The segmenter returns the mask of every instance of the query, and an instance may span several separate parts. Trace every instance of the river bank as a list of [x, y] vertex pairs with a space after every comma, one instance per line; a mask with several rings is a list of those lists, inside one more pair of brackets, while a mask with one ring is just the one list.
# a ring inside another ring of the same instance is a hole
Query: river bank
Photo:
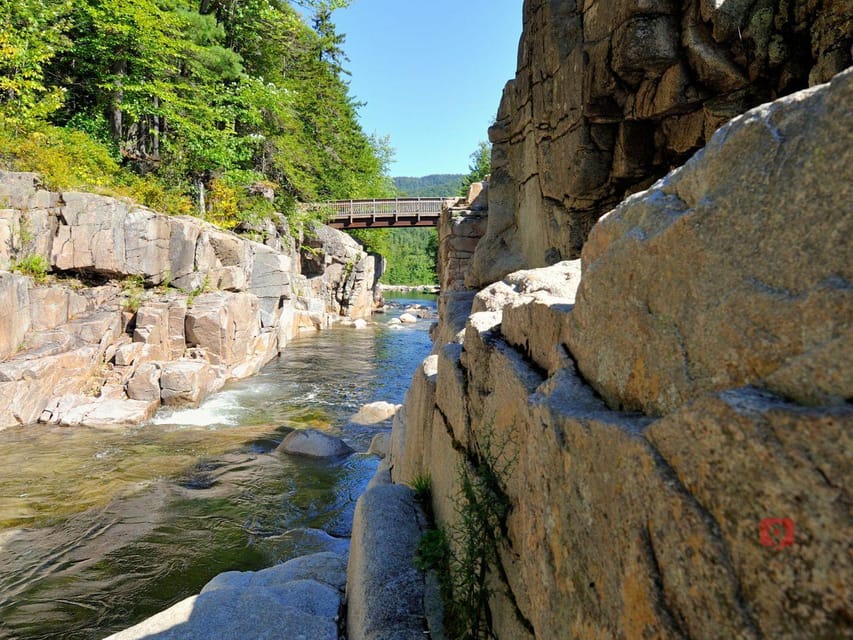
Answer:
[[[342, 552], [350, 532], [355, 501], [377, 469], [378, 457], [365, 454], [375, 433], [390, 431], [390, 424], [356, 425], [350, 420], [362, 405], [378, 400], [400, 403], [415, 365], [430, 348], [426, 322], [402, 330], [391, 330], [382, 322], [371, 322], [362, 330], [339, 326], [292, 340], [286, 351], [252, 379], [233, 382], [195, 409], [162, 409], [146, 425], [107, 430], [34, 425], [0, 431], [0, 494], [7, 496], [0, 510], [4, 567], [0, 572], [0, 638], [103, 638], [196, 593], [219, 572], [257, 570], [312, 552]], [[313, 461], [274, 453], [276, 447], [293, 428], [318, 428], [344, 438], [358, 453], [335, 462]]]
[[353, 320], [368, 317], [373, 310], [377, 263], [352, 238], [332, 228], [316, 224], [303, 231], [289, 229], [285, 217], [277, 215], [242, 235], [225, 231], [197, 218], [163, 215], [128, 201], [86, 193], [48, 191], [42, 187], [37, 174], [0, 172], [0, 284], [0, 297], [8, 303], [0, 307], [0, 427], [39, 422], [71, 426], [112, 426], [144, 422], [161, 405], [196, 405], [228, 381], [252, 376], [303, 331], [321, 329], [344, 317]]
[[391, 285], [380, 283], [379, 286], [380, 291], [394, 294], [417, 293], [433, 295], [437, 295], [440, 293], [440, 289], [439, 285]]

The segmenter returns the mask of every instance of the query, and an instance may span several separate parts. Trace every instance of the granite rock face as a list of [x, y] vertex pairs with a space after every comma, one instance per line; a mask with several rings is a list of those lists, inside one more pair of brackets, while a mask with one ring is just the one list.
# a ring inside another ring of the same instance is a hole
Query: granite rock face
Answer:
[[[352, 239], [333, 229], [320, 229], [329, 269], [304, 274], [299, 255], [282, 219], [263, 229], [265, 245], [189, 217], [165, 216], [126, 201], [86, 193], [45, 191], [36, 174], [0, 172], [0, 337], [0, 427], [38, 421], [106, 426], [131, 423], [145, 418], [160, 404], [197, 404], [229, 379], [252, 376], [304, 328], [324, 328], [342, 314], [358, 317], [372, 313], [373, 261]], [[4, 271], [23, 258], [41, 258], [58, 280], [48, 286], [38, 285], [30, 278]], [[84, 286], [76, 279], [112, 282], [107, 286]]]
[[684, 166], [605, 216], [596, 226], [583, 250], [583, 280], [567, 334], [567, 343], [582, 373], [613, 406], [665, 415], [702, 392], [755, 383], [797, 401], [812, 404], [843, 402], [853, 394], [849, 370], [827, 365], [853, 361], [853, 264], [850, 259], [850, 239], [853, 235], [853, 152], [851, 148], [853, 72], [845, 72], [825, 86], [765, 105], [733, 120]]
[[825, 81], [851, 64], [853, 17], [844, 2], [771, 2], [764, 0], [653, 0], [637, 2], [622, 0], [526, 0], [517, 76], [505, 87], [496, 122], [489, 132], [493, 147], [488, 229], [467, 278], [471, 287], [483, 287], [518, 269], [544, 266], [577, 257], [595, 221], [627, 196], [649, 186], [705, 144], [720, 125], [753, 106]]
[[382, 274], [381, 259], [365, 253], [359, 244], [352, 237], [324, 225], [316, 225], [307, 235], [303, 242], [301, 257], [303, 264], [303, 274], [315, 276], [311, 285], [316, 295], [325, 301], [327, 308], [334, 309], [337, 313], [353, 318], [362, 318], [369, 317], [374, 307], [374, 291]]
[[16, 352], [30, 328], [32, 321], [30, 306], [30, 289], [28, 279], [20, 275], [0, 272], [0, 300], [5, 301], [0, 308], [0, 360], [4, 359]]
[[[715, 133], [705, 150], [649, 189], [627, 200], [595, 226], [579, 260], [515, 272], [470, 294], [468, 304], [445, 305], [433, 353], [419, 370], [394, 423], [388, 465], [394, 482], [410, 482], [417, 474], [430, 474], [435, 517], [444, 527], [458, 527], [459, 465], [488, 453], [511, 510], [495, 532], [500, 558], [490, 571], [489, 629], [498, 638], [851, 638], [853, 564], [849, 554], [853, 416], [853, 347], [849, 249], [853, 72], [843, 72], [832, 81], [746, 113]], [[620, 38], [646, 33], [666, 42], [673, 23], [656, 19], [626, 27]], [[626, 44], [619, 71], [630, 80], [642, 51]], [[664, 61], [669, 51], [662, 43], [655, 54]], [[733, 12], [738, 3], [715, 3]]]

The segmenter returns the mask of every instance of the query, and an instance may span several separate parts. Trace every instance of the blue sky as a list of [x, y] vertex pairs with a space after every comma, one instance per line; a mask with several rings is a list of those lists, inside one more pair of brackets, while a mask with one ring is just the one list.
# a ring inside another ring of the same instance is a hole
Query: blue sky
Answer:
[[350, 60], [345, 66], [352, 74], [350, 80], [351, 94], [359, 101], [368, 103], [360, 109], [361, 124], [366, 133], [389, 134], [396, 158], [390, 172], [393, 176], [420, 176], [437, 173], [467, 173], [471, 155], [480, 140], [487, 140], [487, 130], [495, 116], [504, 84], [515, 75], [522, 9], [522, 0], [354, 0], [349, 8], [336, 11], [333, 18], [339, 32], [346, 35], [345, 50]]

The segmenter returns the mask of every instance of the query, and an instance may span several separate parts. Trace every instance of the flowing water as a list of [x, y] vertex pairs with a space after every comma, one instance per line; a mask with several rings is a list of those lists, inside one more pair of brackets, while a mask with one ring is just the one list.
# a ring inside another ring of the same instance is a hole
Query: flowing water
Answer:
[[254, 378], [231, 384], [196, 410], [160, 411], [149, 424], [125, 429], [102, 430], [34, 425], [0, 431], [0, 639], [97, 639], [128, 626], [200, 590], [217, 573], [229, 570], [256, 570], [312, 551], [346, 548], [355, 502], [379, 463], [375, 457], [360, 453], [338, 462], [319, 462], [275, 453], [274, 448], [292, 428], [318, 428], [343, 437], [358, 451], [365, 451], [377, 428], [349, 425], [347, 420], [363, 404], [378, 400], [400, 403], [416, 366], [430, 349], [426, 320], [410, 328], [389, 329], [384, 323], [390, 316], [376, 316], [377, 322], [362, 330], [341, 327], [292, 341], [283, 354]]

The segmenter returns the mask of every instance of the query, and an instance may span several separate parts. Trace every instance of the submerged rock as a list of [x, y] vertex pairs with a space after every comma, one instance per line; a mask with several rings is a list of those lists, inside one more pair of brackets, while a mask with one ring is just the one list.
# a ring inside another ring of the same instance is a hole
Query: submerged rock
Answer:
[[401, 405], [380, 401], [363, 405], [358, 412], [349, 419], [353, 423], [363, 425], [371, 425], [380, 423], [392, 419]]
[[349, 552], [350, 539], [336, 537], [320, 529], [308, 528], [298, 528], [289, 530], [280, 535], [265, 537], [257, 541], [257, 546], [264, 551], [264, 554], [272, 560], [278, 562], [291, 559], [295, 553], [308, 553], [331, 552], [347, 556]]
[[329, 458], [342, 457], [351, 454], [354, 450], [341, 439], [312, 429], [292, 431], [278, 447], [276, 451], [294, 455], [298, 455], [319, 458]]

